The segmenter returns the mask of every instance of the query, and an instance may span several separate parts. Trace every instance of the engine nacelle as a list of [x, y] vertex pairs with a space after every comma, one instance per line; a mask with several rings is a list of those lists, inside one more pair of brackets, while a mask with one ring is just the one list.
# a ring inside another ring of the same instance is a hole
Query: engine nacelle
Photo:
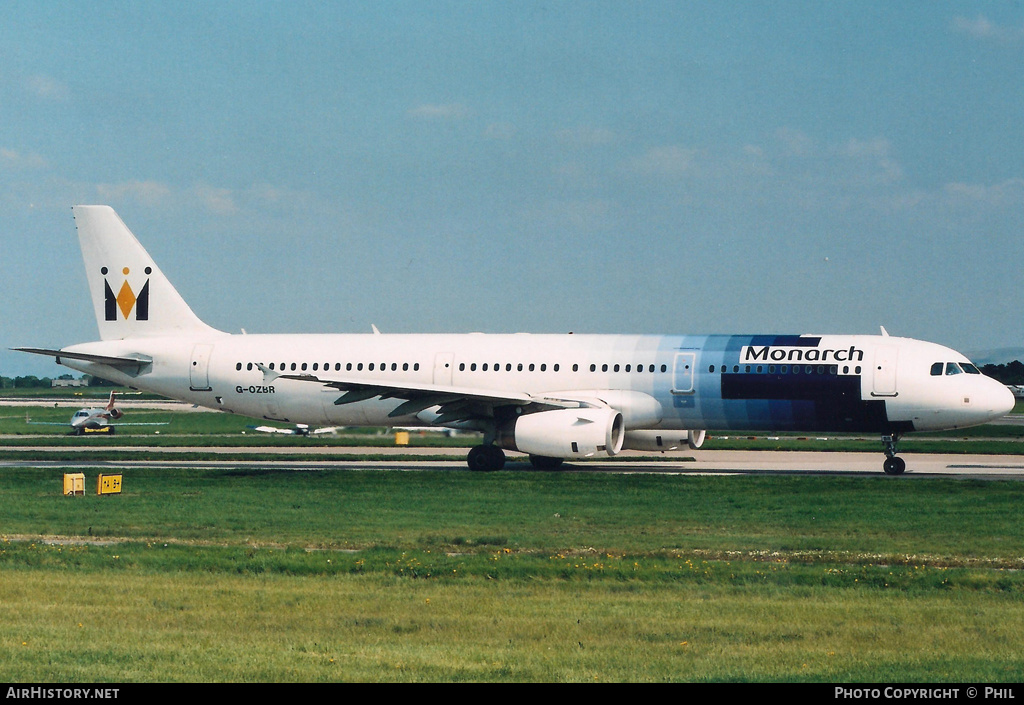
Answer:
[[581, 408], [545, 411], [519, 416], [499, 432], [497, 442], [501, 447], [539, 456], [570, 459], [603, 454], [614, 457], [622, 448], [624, 437], [624, 426], [622, 414], [614, 409], [602, 408]]
[[122, 410], [115, 408], [109, 409], [109, 415], [111, 419], [116, 420], [122, 418], [123, 414]]
[[679, 430], [675, 431], [661, 430], [641, 430], [626, 432], [622, 449], [665, 452], [680, 451], [687, 449], [698, 449], [704, 442], [707, 432], [703, 430]]

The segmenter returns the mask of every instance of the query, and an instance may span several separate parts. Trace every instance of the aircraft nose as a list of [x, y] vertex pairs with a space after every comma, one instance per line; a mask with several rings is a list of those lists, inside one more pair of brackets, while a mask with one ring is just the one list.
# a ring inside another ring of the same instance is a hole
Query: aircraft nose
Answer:
[[975, 409], [977, 414], [984, 417], [981, 423], [997, 420], [1007, 415], [1014, 407], [1016, 401], [1012, 392], [1003, 384], [991, 378], [983, 377], [978, 380], [985, 386], [979, 385], [973, 395], [976, 403], [972, 405]]
[[1004, 385], [998, 383], [998, 388], [993, 390], [993, 397], [992, 402], [993, 414], [997, 414], [996, 418], [1001, 418], [1010, 413], [1014, 407], [1016, 400], [1012, 392]]

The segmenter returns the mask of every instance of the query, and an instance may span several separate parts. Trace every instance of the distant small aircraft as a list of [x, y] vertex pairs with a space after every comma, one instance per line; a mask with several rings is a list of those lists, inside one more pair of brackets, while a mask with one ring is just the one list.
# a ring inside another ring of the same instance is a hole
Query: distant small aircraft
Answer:
[[[73, 414], [69, 422], [73, 433], [77, 435], [82, 435], [88, 432], [95, 433], [113, 433], [115, 425], [110, 422], [123, 418], [123, 411], [115, 407], [115, 397], [116, 393], [112, 391], [106, 406], [101, 408], [86, 408], [80, 409]], [[168, 422], [137, 422], [116, 425], [167, 425]], [[35, 425], [68, 425], [60, 422], [36, 422], [26, 419], [28, 423]]]

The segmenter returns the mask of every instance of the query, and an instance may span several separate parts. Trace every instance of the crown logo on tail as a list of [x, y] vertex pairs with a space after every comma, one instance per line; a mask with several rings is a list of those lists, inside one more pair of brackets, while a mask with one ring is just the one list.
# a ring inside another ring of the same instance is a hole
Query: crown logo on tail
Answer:
[[122, 271], [125, 278], [116, 296], [108, 278], [108, 267], [101, 267], [101, 273], [104, 277], [105, 321], [117, 321], [119, 311], [123, 320], [129, 320], [133, 310], [137, 321], [148, 321], [149, 303], [149, 281], [148, 276], [152, 271], [152, 267], [145, 267], [145, 273], [147, 277], [138, 294], [134, 292], [127, 278], [130, 273], [129, 267], [124, 267]]

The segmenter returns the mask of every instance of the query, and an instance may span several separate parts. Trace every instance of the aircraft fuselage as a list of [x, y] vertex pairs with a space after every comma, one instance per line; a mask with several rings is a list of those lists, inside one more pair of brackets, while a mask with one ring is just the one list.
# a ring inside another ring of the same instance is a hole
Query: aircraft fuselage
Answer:
[[403, 400], [374, 398], [335, 405], [343, 393], [337, 389], [281, 376], [336, 377], [400, 386], [416, 384], [561, 396], [619, 397], [614, 405], [623, 412], [626, 429], [679, 429], [897, 433], [958, 428], [984, 422], [1005, 412], [1010, 394], [1003, 385], [980, 374], [963, 355], [937, 344], [888, 336], [731, 335], [681, 336], [489, 334], [437, 335], [222, 335], [201, 340], [161, 339], [99, 342], [70, 347], [66, 350], [111, 355], [141, 354], [155, 359], [150, 368], [135, 377], [104, 365], [67, 359], [63, 364], [126, 384], [223, 411], [293, 423], [344, 425], [432, 425], [430, 413], [390, 416]]

